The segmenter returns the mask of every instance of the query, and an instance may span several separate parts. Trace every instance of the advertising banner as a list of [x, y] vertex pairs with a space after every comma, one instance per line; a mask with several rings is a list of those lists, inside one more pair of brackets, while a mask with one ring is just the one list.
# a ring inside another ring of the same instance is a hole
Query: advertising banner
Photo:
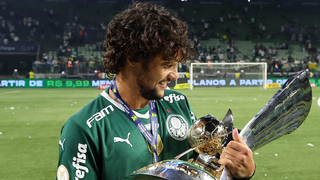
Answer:
[[66, 79], [10, 79], [8, 80], [0, 80], [0, 88], [10, 88], [14, 87], [25, 88], [92, 88], [92, 87], [96, 88], [100, 85], [109, 84], [111, 83], [111, 80], [86, 80]]
[[[67, 79], [4, 79], [0, 81], [0, 88], [96, 88], [101, 85], [110, 84], [112, 80], [89, 80]], [[193, 86], [196, 87], [246, 87], [259, 87], [263, 86], [263, 79], [256, 79], [224, 78], [219, 79], [211, 78], [198, 78], [193, 80]], [[172, 82], [168, 85], [171, 87], [175, 87], [175, 85], [177, 89], [183, 89], [187, 87], [186, 83], [190, 83], [190, 80], [186, 78], [180, 78], [176, 83]], [[271, 78], [267, 80], [267, 84], [277, 83], [282, 85], [288, 80], [285, 78]], [[320, 86], [320, 78], [310, 78], [310, 83], [312, 83], [316, 86]]]
[[17, 53], [32, 54], [36, 54], [38, 50], [38, 45], [27, 44], [23, 45], [25, 44], [11, 44], [9, 45], [0, 45], [0, 54]]

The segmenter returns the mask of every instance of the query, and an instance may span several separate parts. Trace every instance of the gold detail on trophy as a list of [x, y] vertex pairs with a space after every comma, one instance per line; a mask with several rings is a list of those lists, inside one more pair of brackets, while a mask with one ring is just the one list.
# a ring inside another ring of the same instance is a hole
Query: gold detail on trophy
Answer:
[[219, 136], [216, 134], [214, 134], [212, 139], [202, 145], [200, 145], [195, 149], [198, 153], [202, 154], [213, 155], [217, 153], [222, 153], [223, 147], [222, 140], [220, 140], [224, 138], [223, 136]]
[[157, 136], [157, 143], [156, 147], [152, 147], [148, 141], [147, 142], [149, 151], [152, 153], [153, 153], [153, 148], [156, 148], [157, 150], [158, 157], [162, 151], [164, 147], [163, 143], [159, 134]]

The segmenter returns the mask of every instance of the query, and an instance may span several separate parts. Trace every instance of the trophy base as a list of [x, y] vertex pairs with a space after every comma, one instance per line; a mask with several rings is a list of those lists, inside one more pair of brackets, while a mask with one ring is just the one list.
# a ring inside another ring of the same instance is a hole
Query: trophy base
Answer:
[[134, 172], [125, 178], [127, 180], [182, 180], [180, 179], [187, 180], [217, 180], [217, 179], [205, 170], [200, 167], [193, 164], [192, 163], [180, 160], [165, 160], [167, 161], [162, 161], [142, 168]]

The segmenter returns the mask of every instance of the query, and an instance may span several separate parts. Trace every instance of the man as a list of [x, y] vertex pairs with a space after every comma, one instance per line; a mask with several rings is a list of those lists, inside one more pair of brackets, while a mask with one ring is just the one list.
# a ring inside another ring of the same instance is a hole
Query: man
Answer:
[[34, 77], [34, 73], [31, 69], [29, 72], [29, 79], [33, 79]]
[[69, 59], [67, 63], [68, 63], [68, 75], [73, 75], [73, 57], [69, 57]]
[[[113, 19], [108, 26], [106, 37], [104, 43], [105, 53], [103, 57], [106, 74], [112, 73], [117, 75], [110, 87], [68, 120], [62, 127], [59, 152], [59, 160], [57, 174], [57, 180], [64, 179], [116, 180], [121, 180], [134, 171], [155, 162], [170, 159], [190, 148], [187, 138], [188, 127], [197, 119], [194, 114], [185, 96], [177, 92], [166, 89], [169, 82], [178, 78], [177, 63], [186, 61], [192, 46], [188, 41], [187, 25], [169, 14], [163, 7], [152, 5], [148, 3], [138, 3], [133, 5]], [[226, 166], [235, 178], [248, 178], [252, 176], [255, 169], [251, 151], [236, 132], [234, 136], [235, 141], [231, 141], [221, 155], [220, 163]], [[194, 155], [190, 153], [180, 159], [187, 160]]]
[[98, 70], [94, 70], [94, 74], [93, 78], [96, 79], [100, 78], [99, 77], [99, 75]]
[[205, 75], [203, 70], [201, 70], [198, 76], [198, 78], [206, 78], [207, 77], [206, 74]]
[[14, 69], [13, 76], [13, 78], [18, 79], [20, 77], [19, 74], [18, 70], [16, 69]]
[[67, 79], [67, 77], [64, 71], [62, 71], [60, 77], [62, 79]]

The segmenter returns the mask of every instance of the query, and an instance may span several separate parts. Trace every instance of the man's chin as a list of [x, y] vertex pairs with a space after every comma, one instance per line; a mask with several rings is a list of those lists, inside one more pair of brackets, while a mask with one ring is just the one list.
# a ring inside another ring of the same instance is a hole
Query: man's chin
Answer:
[[142, 97], [143, 97], [148, 100], [161, 100], [164, 96], [164, 90], [152, 89], [148, 90], [146, 92], [146, 90], [141, 92]]
[[158, 97], [159, 98], [154, 100], [159, 100], [163, 99], [164, 95], [164, 91], [160, 94], [159, 92]]
[[153, 100], [161, 100], [164, 96], [164, 90], [160, 90], [160, 92], [158, 89], [157, 93], [152, 97], [154, 97]]

